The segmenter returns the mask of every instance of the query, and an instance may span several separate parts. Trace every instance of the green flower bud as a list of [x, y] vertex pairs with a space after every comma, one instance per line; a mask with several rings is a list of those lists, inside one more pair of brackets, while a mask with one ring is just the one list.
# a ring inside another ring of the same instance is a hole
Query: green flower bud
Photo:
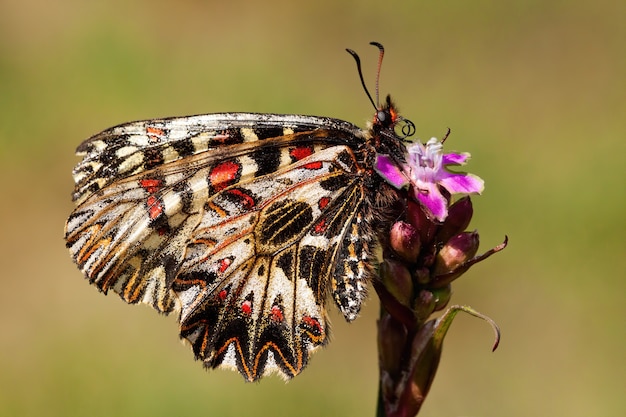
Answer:
[[436, 298], [432, 292], [428, 290], [421, 290], [415, 300], [413, 306], [413, 310], [419, 322], [425, 321], [435, 310], [436, 302]]
[[383, 284], [389, 293], [402, 304], [405, 306], [410, 306], [410, 300], [413, 294], [413, 284], [411, 274], [405, 265], [401, 261], [386, 259], [380, 264], [379, 270], [379, 274]]
[[441, 288], [433, 289], [432, 292], [434, 300], [434, 311], [439, 311], [446, 307], [449, 302], [451, 298], [452, 292], [451, 284], [449, 282], [447, 285]]

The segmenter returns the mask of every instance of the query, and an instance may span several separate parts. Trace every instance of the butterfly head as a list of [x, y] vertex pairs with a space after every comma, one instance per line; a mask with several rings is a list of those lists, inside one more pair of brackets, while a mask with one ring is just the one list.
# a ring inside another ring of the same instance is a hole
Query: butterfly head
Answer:
[[403, 118], [399, 114], [389, 95], [386, 96], [385, 102], [381, 105], [379, 99], [379, 85], [380, 71], [384, 54], [384, 48], [378, 41], [369, 43], [379, 49], [379, 56], [377, 73], [376, 78], [376, 102], [372, 97], [365, 83], [362, 72], [360, 59], [357, 53], [350, 49], [346, 50], [354, 58], [361, 83], [365, 92], [376, 111], [372, 124], [372, 128], [375, 135], [378, 134], [393, 140], [404, 142], [407, 137], [412, 136], [415, 132], [415, 125], [409, 120]]
[[377, 111], [374, 118], [373, 124], [381, 126], [383, 128], [392, 128], [396, 123], [399, 119], [399, 115], [394, 105], [392, 104], [390, 96], [388, 95], [384, 106], [380, 107]]
[[392, 132], [392, 136], [400, 140], [405, 141], [407, 137], [412, 136], [415, 132], [415, 125], [411, 121], [400, 116], [396, 107], [388, 94], [384, 105], [378, 107], [373, 120], [372, 125], [374, 130], [380, 132], [387, 132], [388, 136]]

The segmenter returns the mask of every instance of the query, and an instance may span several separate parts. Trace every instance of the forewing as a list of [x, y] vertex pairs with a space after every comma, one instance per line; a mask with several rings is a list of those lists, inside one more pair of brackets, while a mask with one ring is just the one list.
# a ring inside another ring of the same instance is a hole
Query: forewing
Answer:
[[[75, 168], [73, 174], [76, 185], [73, 196], [78, 205], [93, 193], [123, 178], [138, 174], [178, 160], [202, 153], [220, 151], [229, 145], [242, 145], [229, 148], [243, 153], [256, 154], [263, 163], [263, 154], [259, 145], [272, 146], [267, 142], [280, 137], [286, 137], [290, 142], [295, 140], [290, 136], [295, 133], [317, 131], [321, 129], [332, 134], [326, 137], [326, 142], [340, 144], [345, 142], [346, 137], [358, 137], [362, 134], [359, 128], [350, 123], [336, 119], [312, 116], [241, 113], [220, 113], [183, 117], [159, 119], [132, 122], [113, 127], [97, 134], [83, 142], [77, 149], [77, 154], [85, 157]], [[271, 161], [265, 161], [268, 169], [272, 168]]]
[[358, 138], [358, 128], [346, 122], [325, 118], [308, 116], [232, 113], [133, 122], [109, 129], [89, 139], [79, 146], [78, 151], [84, 158], [73, 171], [76, 184], [74, 195], [78, 205], [66, 223], [66, 238], [72, 257], [89, 280], [105, 292], [112, 289], [130, 303], [142, 302], [153, 305], [158, 311], [169, 312], [174, 308], [174, 298], [170, 288], [191, 232], [200, 219], [204, 205], [211, 196], [228, 186], [250, 178], [261, 177], [285, 167], [326, 147]]

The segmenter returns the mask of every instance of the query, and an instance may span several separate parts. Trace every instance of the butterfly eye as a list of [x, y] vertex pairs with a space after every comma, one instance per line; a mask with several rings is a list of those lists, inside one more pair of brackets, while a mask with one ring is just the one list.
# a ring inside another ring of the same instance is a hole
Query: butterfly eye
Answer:
[[378, 111], [376, 116], [377, 120], [381, 123], [385, 123], [387, 120], [388, 115], [387, 114], [385, 111]]

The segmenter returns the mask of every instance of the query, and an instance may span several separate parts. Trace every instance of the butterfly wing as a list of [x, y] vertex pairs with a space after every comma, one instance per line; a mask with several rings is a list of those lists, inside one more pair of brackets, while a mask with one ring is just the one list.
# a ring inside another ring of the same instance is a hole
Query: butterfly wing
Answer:
[[237, 368], [247, 380], [253, 380], [275, 370], [290, 378], [304, 367], [311, 351], [327, 342], [328, 325], [324, 303], [330, 291], [347, 319], [355, 318], [365, 293], [364, 281], [368, 272], [368, 241], [361, 237], [363, 193], [362, 170], [349, 144], [362, 142], [362, 131], [347, 122], [317, 117], [243, 114], [227, 114], [131, 123], [107, 130], [83, 143], [78, 149], [87, 155], [75, 170], [76, 188], [74, 198], [80, 203], [66, 224], [66, 242], [74, 259], [90, 281], [104, 291], [112, 289], [129, 303], [144, 302], [165, 313], [180, 309], [181, 335], [190, 342], [197, 357], [210, 367], [224, 365]]
[[[74, 169], [73, 174], [76, 186], [72, 197], [78, 204], [95, 192], [120, 179], [152, 169], [180, 159], [184, 159], [200, 153], [219, 151], [220, 155], [227, 157], [226, 146], [232, 153], [247, 154], [258, 161], [258, 174], [275, 170], [288, 162], [271, 159], [262, 148], [275, 146], [270, 139], [283, 137], [283, 141], [297, 143], [320, 142], [341, 144], [353, 137], [360, 137], [363, 133], [357, 126], [341, 120], [314, 116], [243, 113], [219, 113], [192, 116], [155, 119], [126, 123], [108, 129], [86, 140], [77, 149], [77, 154], [84, 158]], [[317, 138], [310, 140], [300, 134], [318, 130]], [[320, 130], [328, 132], [324, 140]]]
[[223, 364], [237, 368], [248, 380], [255, 380], [267, 371], [278, 370], [290, 377], [296, 375], [306, 363], [310, 352], [327, 341], [327, 319], [324, 304], [333, 281], [344, 240], [350, 233], [350, 227], [357, 215], [362, 196], [359, 176], [343, 167], [340, 160], [352, 154], [348, 147], [334, 145], [282, 170], [247, 182], [243, 181], [210, 198], [207, 209], [191, 237], [178, 275], [172, 286], [182, 301], [181, 334], [190, 341], [197, 356], [213, 367]]

